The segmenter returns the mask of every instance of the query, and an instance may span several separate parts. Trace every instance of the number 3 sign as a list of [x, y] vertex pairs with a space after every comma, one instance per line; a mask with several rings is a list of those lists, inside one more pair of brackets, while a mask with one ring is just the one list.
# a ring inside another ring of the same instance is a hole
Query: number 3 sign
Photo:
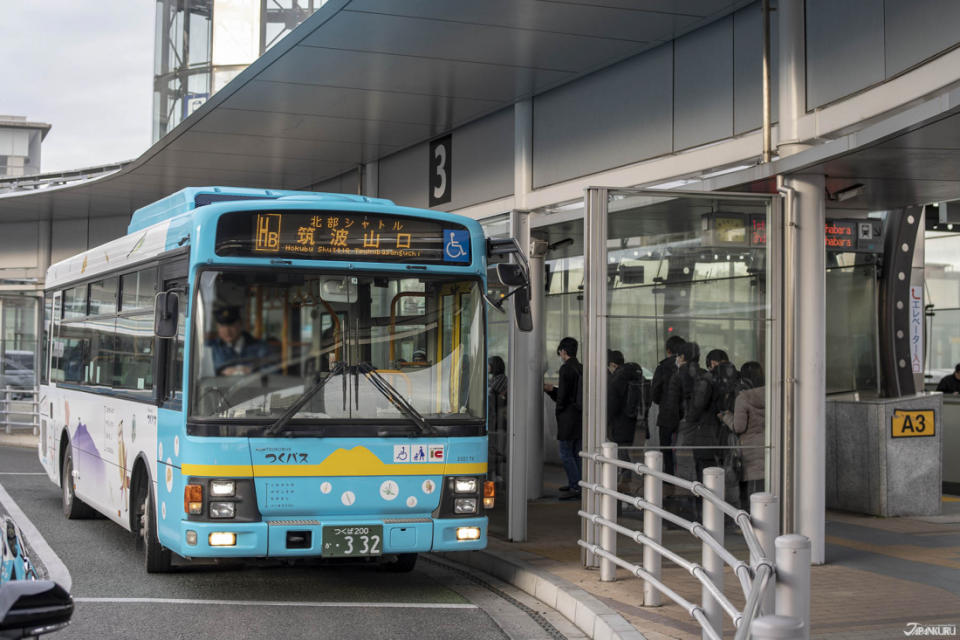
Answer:
[[450, 202], [452, 189], [452, 137], [448, 135], [432, 141], [429, 148], [429, 207]]

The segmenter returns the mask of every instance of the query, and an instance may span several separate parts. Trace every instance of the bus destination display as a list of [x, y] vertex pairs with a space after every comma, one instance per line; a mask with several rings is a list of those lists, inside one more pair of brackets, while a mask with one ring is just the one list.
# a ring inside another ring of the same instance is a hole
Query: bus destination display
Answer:
[[281, 211], [234, 212], [222, 216], [217, 226], [216, 253], [223, 256], [272, 257], [298, 259], [351, 260], [440, 264], [470, 264], [470, 233], [463, 226], [452, 223], [359, 212], [327, 211]]

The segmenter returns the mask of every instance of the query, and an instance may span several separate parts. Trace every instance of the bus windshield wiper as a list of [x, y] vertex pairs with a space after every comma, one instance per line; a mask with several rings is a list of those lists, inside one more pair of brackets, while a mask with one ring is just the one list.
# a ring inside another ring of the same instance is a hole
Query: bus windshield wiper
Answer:
[[436, 430], [429, 424], [421, 413], [391, 384], [368, 362], [362, 362], [357, 365], [357, 369], [364, 374], [374, 387], [391, 402], [394, 406], [419, 427], [421, 434], [435, 434]]
[[342, 362], [337, 362], [326, 377], [318, 379], [310, 388], [306, 390], [298, 400], [290, 407], [274, 422], [265, 429], [264, 435], [277, 435], [315, 394], [316, 395], [335, 375], [343, 373], [344, 367]]

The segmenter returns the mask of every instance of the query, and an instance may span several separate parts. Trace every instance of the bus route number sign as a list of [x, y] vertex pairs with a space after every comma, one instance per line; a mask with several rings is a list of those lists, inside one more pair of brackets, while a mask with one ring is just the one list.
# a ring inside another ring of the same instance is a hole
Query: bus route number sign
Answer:
[[902, 410], [896, 409], [892, 418], [892, 437], [896, 438], [909, 437], [930, 437], [935, 436], [935, 410]]
[[321, 553], [322, 557], [347, 557], [378, 556], [382, 554], [382, 525], [338, 525], [334, 526], [323, 526], [322, 531], [322, 544]]

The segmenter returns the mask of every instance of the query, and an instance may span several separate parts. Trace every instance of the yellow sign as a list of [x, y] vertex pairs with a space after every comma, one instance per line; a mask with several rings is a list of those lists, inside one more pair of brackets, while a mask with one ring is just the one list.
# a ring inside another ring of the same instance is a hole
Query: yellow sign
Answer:
[[896, 438], [903, 437], [914, 437], [935, 436], [935, 414], [934, 410], [895, 410], [892, 419], [892, 437]]

